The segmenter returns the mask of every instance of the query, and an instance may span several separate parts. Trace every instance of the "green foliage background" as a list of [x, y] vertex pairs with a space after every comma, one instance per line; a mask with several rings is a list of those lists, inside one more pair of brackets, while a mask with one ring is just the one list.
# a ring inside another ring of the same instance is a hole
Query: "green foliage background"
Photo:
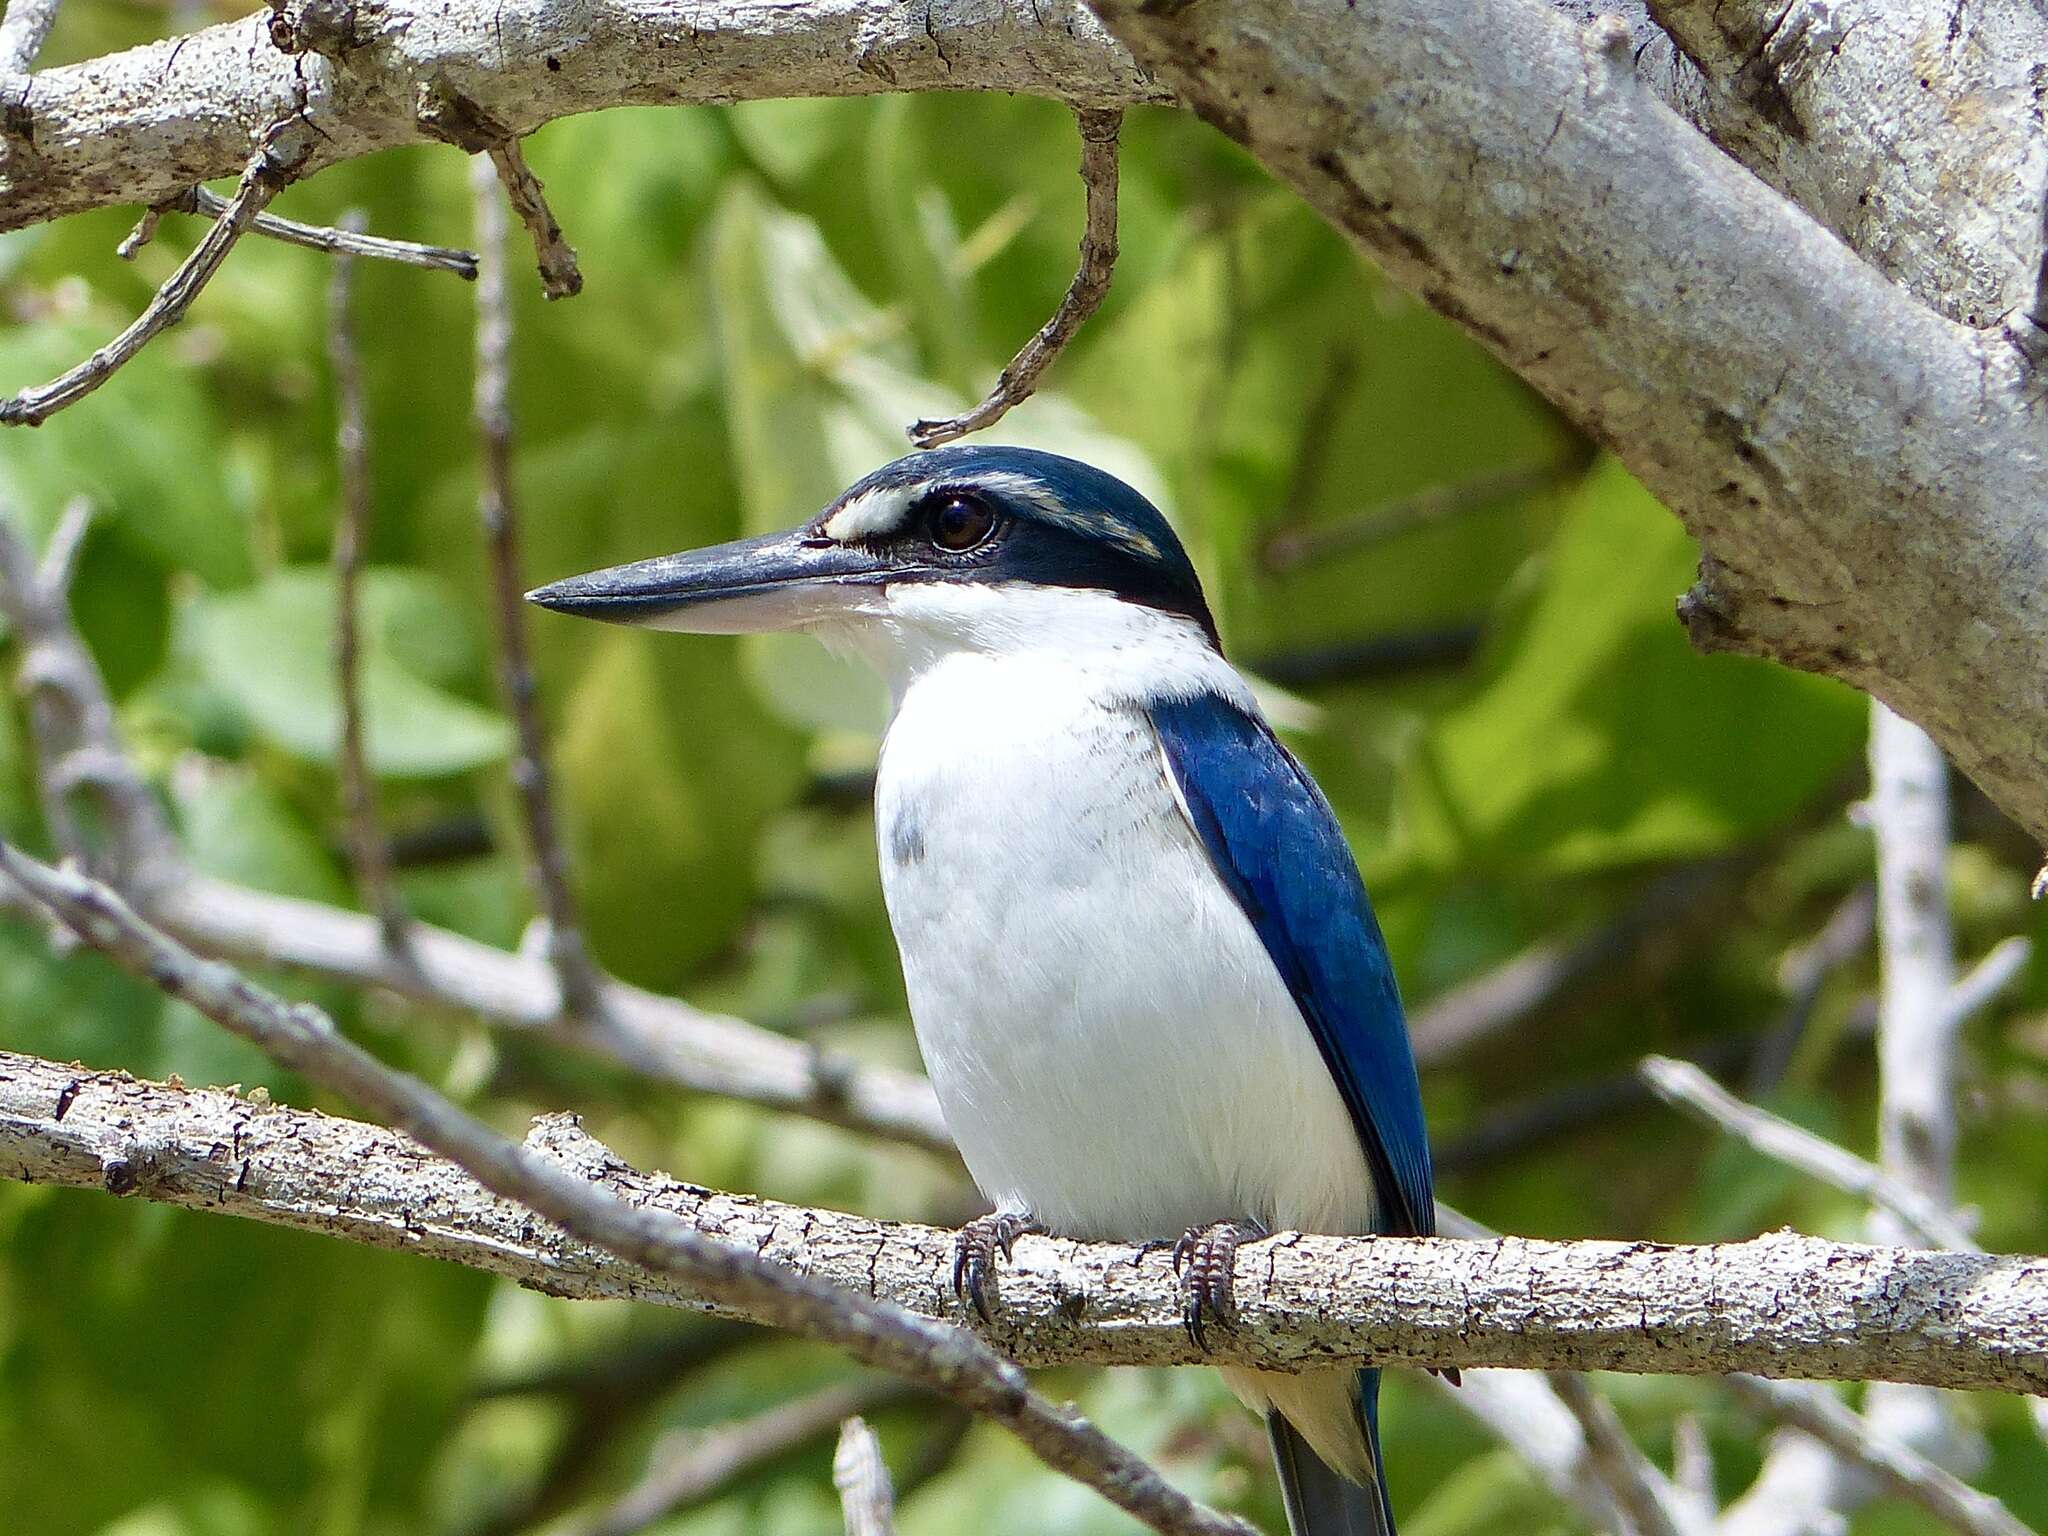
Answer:
[[[1732, 1075], [1782, 1012], [1776, 966], [1869, 871], [1869, 840], [1842, 813], [1860, 787], [1865, 701], [1812, 678], [1689, 651], [1670, 611], [1696, 556], [1677, 524], [1473, 343], [1380, 280], [1295, 200], [1190, 118], [1145, 111], [1126, 124], [1121, 268], [1109, 303], [1039, 397], [993, 435], [1065, 449], [1124, 473], [1168, 509], [1208, 578], [1232, 653], [1278, 677], [1347, 642], [1477, 624], [1469, 660], [1397, 676], [1305, 682], [1274, 701], [1348, 825], [1415, 1006], [1541, 940], [1588, 931], [1674, 864], [1731, 855], [1736, 872], [1659, 942], [1425, 1080], [1447, 1198], [1494, 1225], [1526, 1233], [1726, 1239], [1782, 1223], [1855, 1237], [1859, 1210], [1646, 1104], [1628, 1102], [1489, 1149], [1512, 1115], [1562, 1089], [1610, 1081], [1649, 1049], [1707, 1055]], [[792, 522], [904, 445], [904, 423], [974, 397], [1065, 286], [1081, 213], [1070, 119], [1042, 101], [929, 97], [617, 113], [554, 125], [530, 146], [589, 280], [583, 297], [550, 307], [519, 283], [516, 400], [527, 569], [535, 580]], [[424, 1262], [83, 1194], [0, 1185], [0, 1481], [10, 1530], [140, 1536], [487, 1532], [543, 1480], [583, 1409], [575, 1394], [481, 1390], [543, 1372], [668, 1348], [687, 1320], [547, 1301]], [[40, 536], [77, 492], [100, 505], [75, 595], [133, 741], [200, 868], [281, 893], [351, 902], [339, 849], [327, 559], [337, 497], [322, 258], [251, 239], [183, 326], [83, 406], [0, 442], [0, 496]], [[535, 617], [532, 630], [579, 894], [601, 959], [626, 978], [896, 1064], [915, 1064], [857, 781], [874, 754], [878, 693], [800, 643], [671, 639]], [[408, 862], [404, 896], [428, 920], [510, 947], [529, 917], [504, 771], [509, 729], [491, 688], [469, 408], [470, 290], [452, 278], [368, 265], [358, 271], [377, 497], [368, 610], [370, 749], [393, 831], [467, 839], [468, 855]], [[504, 1126], [568, 1105], [629, 1156], [698, 1181], [902, 1216], [958, 1215], [962, 1185], [935, 1160], [735, 1104], [687, 1100], [456, 1018], [275, 977]], [[321, 1101], [196, 1018], [24, 927], [0, 926], [0, 1047]], [[113, 260], [120, 211], [0, 238], [0, 386], [47, 377], [113, 332], [170, 270], [195, 231], [177, 218], [131, 268]], [[2045, 996], [2037, 974], [1968, 1037], [1962, 1187], [1992, 1248], [2043, 1248]], [[1408, 1536], [1579, 1530], [1574, 1517], [1435, 1391], [1397, 1379], [1386, 1410], [1392, 1476]], [[1258, 1433], [1206, 1373], [1128, 1373], [1053, 1380], [1201, 1495], [1278, 1522]], [[586, 1496], [623, 1485], [666, 1430], [726, 1422], [845, 1371], [807, 1346], [754, 1339], [720, 1350], [570, 1457]], [[903, 1531], [1112, 1532], [1122, 1519], [980, 1428], [904, 1497]], [[1830, 985], [1770, 1103], [1858, 1149], [1873, 1135], [1867, 956]], [[461, 156], [422, 148], [326, 171], [280, 206], [315, 222], [364, 206], [376, 231], [463, 244], [469, 205]], [[1438, 523], [1282, 574], [1267, 568], [1267, 541], [1425, 489], [1556, 467], [1544, 490], [1486, 497]], [[1961, 784], [1957, 924], [1965, 955], [2039, 924], [2024, 900], [2031, 848]], [[837, 1529], [822, 1444], [657, 1527], [666, 1536]], [[1642, 1444], [1667, 1465], [1674, 1421], [1701, 1418], [1730, 1496], [1755, 1469], [1765, 1431], [1704, 1382], [1610, 1382]], [[1984, 1481], [2028, 1519], [2048, 1521], [2048, 1455], [2014, 1402], [1965, 1402], [1992, 1445]], [[0, 829], [39, 841], [23, 717], [0, 708]], [[66, 12], [52, 61], [133, 42], [162, 18], [111, 3]], [[947, 1440], [944, 1414], [908, 1407], [879, 1416], [899, 1476]], [[1909, 1512], [1878, 1503], [1855, 1522], [1863, 1536], [1918, 1529]]]

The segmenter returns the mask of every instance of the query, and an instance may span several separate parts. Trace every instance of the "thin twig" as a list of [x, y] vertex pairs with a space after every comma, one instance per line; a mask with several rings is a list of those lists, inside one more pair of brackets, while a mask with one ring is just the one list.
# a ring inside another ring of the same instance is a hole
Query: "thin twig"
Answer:
[[0, 424], [34, 426], [100, 387], [156, 336], [180, 320], [256, 216], [293, 179], [310, 154], [314, 131], [300, 118], [288, 118], [273, 127], [252, 156], [227, 207], [141, 313], [121, 334], [52, 382], [20, 392], [0, 402]]
[[1282, 527], [1265, 542], [1260, 558], [1268, 572], [1283, 573], [1318, 559], [1357, 551], [1504, 501], [1559, 485], [1584, 470], [1583, 461], [1572, 461], [1512, 467], [1429, 488], [1320, 524]]
[[490, 147], [486, 153], [512, 207], [533, 239], [544, 296], [551, 301], [580, 293], [583, 282], [575, 251], [568, 243], [545, 198], [543, 185], [527, 164], [517, 138], [508, 138]]
[[740, 1478], [830, 1434], [843, 1418], [903, 1402], [909, 1392], [902, 1382], [885, 1376], [832, 1384], [808, 1395], [788, 1400], [749, 1418], [703, 1431], [679, 1430], [662, 1437], [651, 1450], [646, 1475], [594, 1514], [552, 1527], [549, 1536], [631, 1536], [675, 1514], [712, 1499]]
[[554, 811], [531, 662], [527, 647], [512, 458], [512, 426], [509, 398], [511, 324], [504, 265], [505, 222], [492, 158], [476, 157], [471, 166], [480, 267], [477, 289], [475, 415], [480, 438], [480, 513], [487, 546], [501, 690], [516, 724], [517, 754], [512, 769], [529, 843], [528, 877], [543, 928], [543, 948], [559, 983], [563, 1013], [575, 1020], [595, 1019], [603, 1006], [602, 980], [590, 958], [571, 895], [566, 857]]
[[1077, 273], [1052, 316], [1023, 346], [1000, 374], [990, 394], [967, 412], [950, 418], [919, 419], [906, 430], [912, 443], [920, 449], [930, 449], [994, 424], [1034, 392], [1040, 379], [1102, 303], [1109, 290], [1118, 253], [1117, 204], [1121, 110], [1074, 109], [1080, 138], [1080, 173], [1085, 185], [1085, 219]]
[[[378, 919], [385, 944], [397, 952], [405, 948], [406, 919], [390, 867], [387, 843], [380, 828], [374, 783], [367, 764], [360, 672], [360, 581], [371, 510], [366, 414], [353, 308], [354, 256], [342, 250], [335, 255], [330, 282], [328, 347], [337, 400], [337, 449], [341, 500], [332, 553], [336, 584], [335, 652], [341, 713], [339, 771], [351, 862], [361, 898]], [[342, 230], [352, 234], [361, 228], [362, 214], [353, 210], [342, 218]]]
[[1726, 1379], [1736, 1394], [1770, 1416], [1809, 1435], [1839, 1456], [1870, 1473], [1897, 1496], [1921, 1508], [1943, 1524], [1968, 1536], [2034, 1536], [1997, 1498], [1973, 1488], [1905, 1444], [1881, 1432], [1866, 1416], [1856, 1414], [1825, 1388], [1809, 1384], [1777, 1382], [1737, 1372]]
[[1659, 1097], [1740, 1140], [1763, 1155], [1794, 1168], [1833, 1187], [1891, 1211], [1919, 1241], [1967, 1253], [1981, 1251], [1948, 1209], [1854, 1153], [1730, 1093], [1695, 1065], [1654, 1054], [1644, 1059], [1638, 1071]]
[[864, 1419], [856, 1415], [848, 1417], [843, 1425], [833, 1461], [833, 1479], [841, 1498], [845, 1536], [894, 1536], [894, 1494], [877, 1436]]
[[918, 1383], [1006, 1427], [1049, 1466], [1085, 1483], [1156, 1531], [1194, 1536], [1253, 1536], [1248, 1526], [1179, 1494], [1142, 1460], [1073, 1412], [1031, 1392], [1021, 1371], [972, 1335], [788, 1269], [698, 1230], [672, 1213], [628, 1203], [557, 1163], [502, 1137], [417, 1079], [393, 1070], [337, 1032], [328, 1016], [309, 1004], [291, 1005], [220, 963], [203, 961], [139, 918], [111, 889], [76, 872], [52, 868], [0, 843], [0, 869], [101, 952], [270, 1054], [280, 1065], [357, 1104], [462, 1167], [486, 1187], [606, 1252], [756, 1314], [776, 1327], [835, 1345], [859, 1361]]
[[[452, 273], [469, 282], [477, 277], [477, 255], [470, 250], [373, 236], [360, 229], [312, 225], [265, 212], [255, 215], [249, 227], [251, 233], [328, 254], [357, 256]], [[216, 220], [230, 208], [229, 201], [200, 184], [151, 208], [117, 247], [117, 256], [130, 261], [153, 238], [162, 215], [171, 212], [190, 213]]]

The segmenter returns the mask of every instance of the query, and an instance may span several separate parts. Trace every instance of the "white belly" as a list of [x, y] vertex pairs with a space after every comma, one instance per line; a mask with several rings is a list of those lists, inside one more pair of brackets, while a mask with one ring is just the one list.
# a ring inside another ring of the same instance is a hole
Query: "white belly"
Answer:
[[1247, 919], [1223, 887], [1175, 801], [1157, 739], [1141, 709], [1093, 702], [1087, 680], [1054, 660], [957, 654], [923, 672], [905, 695], [884, 747], [875, 799], [883, 881], [919, 1042], [949, 1127], [984, 1195], [1070, 1236], [1141, 1240], [1224, 1219], [1336, 1233], [1368, 1230], [1373, 1212], [1370, 1177], [1347, 1111], [1306, 1025]]

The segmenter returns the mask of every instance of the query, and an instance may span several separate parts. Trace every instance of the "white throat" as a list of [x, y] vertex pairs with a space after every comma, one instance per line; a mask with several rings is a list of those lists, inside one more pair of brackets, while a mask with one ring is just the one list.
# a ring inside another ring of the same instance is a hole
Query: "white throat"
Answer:
[[940, 582], [883, 586], [852, 610], [816, 626], [814, 633], [833, 650], [860, 656], [887, 680], [897, 711], [916, 684], [957, 662], [978, 670], [991, 663], [1068, 672], [1095, 702], [1141, 704], [1159, 698], [1217, 691], [1249, 708], [1249, 689], [1193, 621], [1133, 603], [1101, 591], [1011, 583], [995, 585]]

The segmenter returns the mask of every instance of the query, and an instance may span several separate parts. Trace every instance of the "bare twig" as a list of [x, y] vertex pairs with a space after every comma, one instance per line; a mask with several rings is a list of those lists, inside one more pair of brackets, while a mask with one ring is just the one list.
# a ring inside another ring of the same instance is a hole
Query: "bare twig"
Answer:
[[543, 184], [526, 163], [517, 138], [505, 138], [484, 152], [499, 181], [503, 184], [508, 201], [533, 240], [544, 296], [551, 301], [580, 293], [584, 282], [574, 252], [544, 197]]
[[[360, 674], [360, 577], [371, 512], [366, 415], [353, 309], [354, 256], [344, 250], [336, 254], [330, 282], [328, 343], [337, 401], [337, 449], [341, 501], [332, 551], [336, 582], [335, 652], [341, 713], [339, 771], [351, 862], [363, 901], [377, 916], [385, 945], [399, 952], [405, 945], [405, 915], [392, 875], [386, 842], [379, 825], [375, 788], [366, 760]], [[363, 216], [353, 210], [341, 222], [344, 233], [359, 232]]]
[[1396, 632], [1262, 656], [1248, 664], [1251, 671], [1285, 688], [1307, 688], [1339, 683], [1382, 681], [1468, 664], [1476, 654], [1484, 634], [1483, 625], [1472, 623]]
[[718, 1495], [736, 1480], [827, 1435], [846, 1417], [887, 1407], [909, 1396], [904, 1384], [886, 1376], [833, 1384], [810, 1394], [783, 1402], [752, 1417], [705, 1431], [679, 1430], [664, 1436], [653, 1447], [644, 1477], [588, 1518], [570, 1520], [553, 1529], [549, 1536], [629, 1536]]
[[1118, 253], [1117, 204], [1121, 110], [1074, 109], [1081, 142], [1080, 171], [1086, 190], [1085, 220], [1076, 275], [1052, 316], [1024, 345], [1001, 372], [990, 394], [967, 412], [948, 418], [920, 419], [907, 429], [911, 442], [920, 449], [932, 448], [992, 425], [1034, 392], [1040, 379], [1102, 303], [1109, 290]]
[[[68, 604], [70, 578], [89, 523], [90, 504], [75, 500], [67, 509], [39, 567], [10, 513], [0, 509], [0, 609], [12, 624], [19, 655], [18, 685], [30, 699], [40, 792], [51, 835], [60, 851], [125, 885], [148, 888], [171, 858], [171, 835], [159, 804], [120, 749], [112, 705], [104, 692], [97, 665], [71, 621]], [[93, 791], [102, 810], [103, 848], [93, 848], [71, 802], [81, 789]]]
[[1278, 529], [1265, 543], [1260, 555], [1267, 570], [1276, 573], [1288, 572], [1314, 560], [1354, 552], [1507, 500], [1557, 486], [1585, 469], [1583, 461], [1513, 467], [1476, 476], [1468, 480], [1432, 486], [1366, 510], [1318, 524], [1291, 525]]
[[[333, 255], [352, 255], [452, 273], [470, 282], [477, 276], [477, 254], [463, 249], [385, 238], [364, 233], [361, 229], [311, 225], [262, 211], [250, 221], [250, 233]], [[117, 249], [118, 256], [129, 261], [152, 239], [162, 216], [169, 212], [191, 213], [216, 220], [229, 210], [230, 202], [202, 185], [195, 185], [176, 197], [151, 207]]]
[[1935, 1246], [1970, 1252], [1981, 1251], [1946, 1207], [1842, 1147], [1732, 1095], [1694, 1064], [1654, 1055], [1641, 1062], [1640, 1074], [1660, 1097], [1744, 1142], [1755, 1150], [1845, 1192], [1885, 1208], [1896, 1215], [1914, 1237]]
[[477, 289], [475, 415], [480, 438], [480, 513], [487, 545], [500, 686], [516, 725], [517, 753], [512, 770], [529, 844], [528, 877], [543, 930], [543, 947], [559, 985], [562, 1012], [574, 1021], [595, 1019], [603, 1005], [602, 980], [588, 952], [570, 890], [567, 860], [553, 806], [531, 662], [527, 649], [512, 457], [512, 424], [509, 399], [511, 322], [504, 267], [505, 227], [492, 156], [471, 162], [480, 265]]
[[894, 1495], [877, 1436], [864, 1419], [856, 1415], [846, 1418], [836, 1447], [833, 1465], [833, 1480], [841, 1496], [845, 1536], [894, 1536]]
[[294, 178], [309, 156], [313, 130], [300, 118], [288, 118], [273, 126], [250, 159], [226, 208], [133, 323], [120, 334], [56, 380], [0, 400], [0, 424], [34, 426], [100, 387], [157, 335], [180, 320], [256, 216]]
[[[1741, 1242], [1695, 1246], [1597, 1240], [1343, 1238], [1290, 1234], [1246, 1248], [1237, 1269], [1237, 1321], [1198, 1350], [1181, 1324], [1181, 1288], [1163, 1248], [1025, 1237], [1003, 1273], [1002, 1304], [987, 1331], [1004, 1353], [1027, 1365], [1240, 1365], [1284, 1371], [1361, 1360], [1455, 1368], [1491, 1367], [1883, 1379], [2048, 1395], [2048, 1258], [1870, 1247], [1778, 1232]], [[783, 1301], [661, 1267], [571, 1237], [401, 1135], [358, 1122], [0, 1052], [0, 1177], [119, 1192], [461, 1264], [563, 1297], [634, 1300], [785, 1326]], [[950, 1285], [954, 1232], [717, 1192], [629, 1168], [566, 1116], [547, 1116], [528, 1137], [528, 1152], [661, 1226], [674, 1217], [722, 1246], [938, 1319], [972, 1318]]]
[[497, 1134], [415, 1078], [396, 1072], [340, 1034], [316, 1007], [288, 1004], [219, 963], [203, 961], [145, 923], [110, 889], [75, 872], [54, 869], [0, 844], [0, 869], [65, 922], [87, 943], [271, 1055], [279, 1064], [364, 1107], [465, 1169], [486, 1187], [614, 1256], [754, 1314], [775, 1326], [837, 1346], [859, 1361], [912, 1380], [1005, 1426], [1049, 1466], [1082, 1481], [1155, 1530], [1192, 1536], [1252, 1536], [1245, 1523], [1202, 1506], [1172, 1488], [1150, 1466], [1072, 1411], [1033, 1394], [1020, 1371], [972, 1335], [783, 1267], [746, 1248], [714, 1238], [671, 1213], [629, 1203], [581, 1176]]
[[1874, 1476], [1893, 1494], [1918, 1506], [1946, 1526], [1970, 1536], [2033, 1536], [1995, 1497], [1971, 1487], [1902, 1442], [1883, 1433], [1867, 1417], [1856, 1414], [1829, 1391], [1815, 1385], [1770, 1381], [1738, 1372], [1727, 1379], [1737, 1395], [1774, 1418], [1797, 1429]]

